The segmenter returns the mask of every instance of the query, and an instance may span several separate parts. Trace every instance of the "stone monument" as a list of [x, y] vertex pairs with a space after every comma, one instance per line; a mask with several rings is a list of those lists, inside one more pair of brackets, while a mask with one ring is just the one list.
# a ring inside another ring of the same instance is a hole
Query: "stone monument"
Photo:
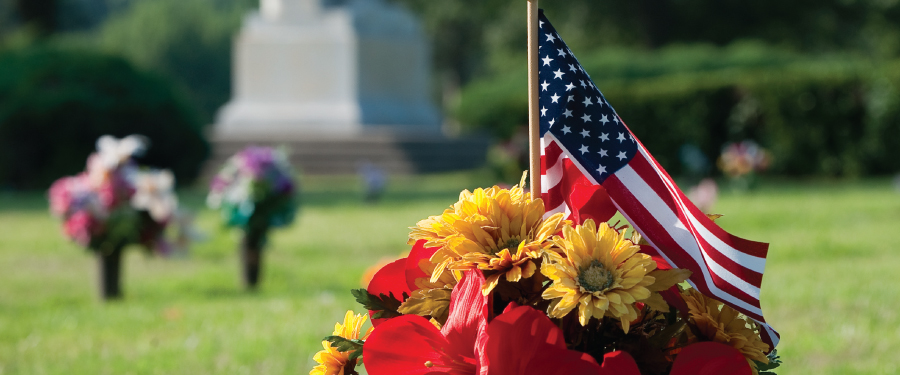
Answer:
[[416, 17], [403, 9], [380, 0], [313, 0], [260, 0], [260, 10], [249, 15], [235, 41], [233, 61], [233, 98], [218, 113], [213, 135], [214, 153], [210, 165], [219, 165], [224, 158], [249, 144], [276, 145], [285, 144], [290, 148], [293, 162], [307, 174], [356, 173], [362, 165], [372, 165], [388, 173], [426, 172], [476, 167], [484, 162], [487, 145], [486, 139], [448, 139], [441, 132], [442, 119], [431, 100], [430, 82], [431, 78], [428, 45]]
[[216, 136], [222, 138], [316, 136], [345, 137], [380, 132], [440, 134], [441, 117], [430, 99], [429, 55], [426, 42], [417, 20], [408, 12], [379, 0], [350, 0], [341, 5], [322, 6], [321, 0], [261, 0], [259, 12], [248, 15], [235, 44], [232, 99], [217, 115]]

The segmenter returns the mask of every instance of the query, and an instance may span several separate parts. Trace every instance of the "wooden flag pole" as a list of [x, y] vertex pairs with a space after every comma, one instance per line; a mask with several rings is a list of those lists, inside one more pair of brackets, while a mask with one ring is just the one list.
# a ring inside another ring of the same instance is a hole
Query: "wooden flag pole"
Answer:
[[539, 122], [540, 118], [539, 99], [539, 75], [538, 32], [539, 28], [538, 21], [538, 0], [527, 0], [527, 14], [528, 24], [527, 28], [528, 36], [527, 40], [528, 66], [529, 136], [530, 185], [533, 199], [541, 196], [541, 190], [540, 141], [540, 133]]

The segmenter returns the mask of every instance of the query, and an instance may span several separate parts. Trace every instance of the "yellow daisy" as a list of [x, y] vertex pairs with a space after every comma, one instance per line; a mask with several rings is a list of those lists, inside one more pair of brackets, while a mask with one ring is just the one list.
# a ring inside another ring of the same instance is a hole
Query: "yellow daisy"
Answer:
[[[355, 367], [356, 361], [350, 363], [349, 357], [351, 353], [339, 351], [335, 348], [327, 341], [323, 341], [322, 344], [324, 349], [315, 354], [314, 359], [319, 364], [310, 371], [309, 375], [340, 375], [344, 374], [345, 367], [350, 366]], [[362, 326], [367, 320], [368, 316], [364, 314], [359, 314], [354, 316], [353, 311], [348, 310], [345, 316], [343, 325], [336, 322], [333, 335], [339, 336], [350, 340], [357, 339], [366, 340], [373, 330], [373, 326], [369, 328], [361, 338], [360, 335], [360, 330]]]
[[549, 312], [550, 317], [563, 318], [577, 306], [579, 322], [586, 326], [592, 316], [600, 320], [605, 316], [611, 316], [619, 319], [623, 330], [627, 333], [631, 323], [638, 315], [633, 303], [640, 301], [649, 301], [654, 294], [650, 292], [662, 288], [653, 288], [656, 278], [649, 274], [656, 269], [656, 263], [647, 255], [637, 251], [641, 248], [624, 238], [624, 229], [620, 232], [605, 223], [601, 223], [598, 228], [590, 218], [577, 227], [567, 226], [563, 229], [563, 237], [553, 236], [553, 243], [562, 250], [562, 255], [547, 251], [549, 261], [543, 264], [541, 272], [554, 282], [542, 295], [544, 299], [552, 300]]
[[769, 345], [762, 341], [758, 331], [753, 328], [757, 326], [752, 320], [742, 315], [732, 308], [715, 299], [707, 297], [695, 289], [691, 288], [681, 293], [688, 306], [691, 321], [701, 335], [701, 339], [722, 343], [733, 347], [742, 353], [756, 373], [756, 366], [754, 362], [769, 363], [765, 353], [769, 350]]
[[461, 193], [459, 201], [438, 216], [433, 216], [419, 222], [411, 228], [410, 245], [421, 238], [427, 240], [426, 247], [441, 247], [430, 259], [435, 266], [431, 274], [431, 282], [450, 279], [447, 274], [452, 273], [457, 280], [461, 271], [477, 268], [485, 271], [487, 277], [482, 290], [485, 296], [495, 287], [502, 275], [511, 282], [531, 277], [537, 269], [535, 259], [540, 258], [543, 250], [551, 246], [550, 237], [561, 230], [566, 222], [562, 213], [555, 214], [544, 220], [544, 203], [540, 198], [534, 199], [523, 190], [525, 174], [520, 183], [507, 190], [497, 186], [487, 189], [478, 188], [473, 193], [466, 190]]

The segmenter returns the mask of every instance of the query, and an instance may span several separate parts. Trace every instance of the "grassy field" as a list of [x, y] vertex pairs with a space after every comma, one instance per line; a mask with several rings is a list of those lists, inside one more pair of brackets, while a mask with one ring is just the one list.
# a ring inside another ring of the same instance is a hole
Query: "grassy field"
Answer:
[[[221, 230], [214, 212], [200, 211], [197, 223], [209, 238], [195, 246], [187, 258], [159, 259], [132, 250], [126, 257], [123, 301], [103, 304], [96, 298], [95, 259], [61, 237], [58, 223], [48, 214], [43, 193], [0, 193], [0, 374], [306, 374], [312, 366], [312, 355], [321, 348], [320, 340], [348, 308], [359, 310], [349, 293], [365, 269], [383, 257], [395, 257], [405, 250], [407, 227], [453, 203], [461, 189], [481, 186], [486, 180], [475, 175], [459, 174], [394, 179], [383, 202], [367, 206], [355, 179], [307, 179], [302, 212], [296, 226], [275, 233], [268, 251], [262, 290], [254, 294], [243, 293], [239, 286], [235, 233]], [[748, 194], [724, 193], [715, 211], [726, 215], [718, 223], [739, 236], [772, 243], [762, 294], [764, 312], [783, 337], [779, 350], [785, 362], [779, 374], [894, 374], [900, 365], [900, 285], [893, 277], [900, 262], [900, 196], [887, 181], [770, 183]], [[185, 190], [183, 204], [202, 211], [202, 194]]]

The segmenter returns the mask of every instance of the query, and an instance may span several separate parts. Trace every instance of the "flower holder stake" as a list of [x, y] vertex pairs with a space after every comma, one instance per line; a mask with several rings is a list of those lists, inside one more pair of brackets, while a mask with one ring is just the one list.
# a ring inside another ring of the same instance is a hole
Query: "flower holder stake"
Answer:
[[242, 278], [244, 287], [249, 290], [256, 290], [260, 277], [263, 259], [263, 243], [262, 236], [251, 231], [245, 231], [244, 235], [241, 242], [240, 251], [240, 255], [242, 270]]
[[123, 247], [117, 247], [108, 252], [98, 251], [95, 252], [98, 261], [99, 273], [99, 279], [100, 295], [101, 299], [105, 301], [114, 300], [122, 298], [121, 285], [121, 270]]

